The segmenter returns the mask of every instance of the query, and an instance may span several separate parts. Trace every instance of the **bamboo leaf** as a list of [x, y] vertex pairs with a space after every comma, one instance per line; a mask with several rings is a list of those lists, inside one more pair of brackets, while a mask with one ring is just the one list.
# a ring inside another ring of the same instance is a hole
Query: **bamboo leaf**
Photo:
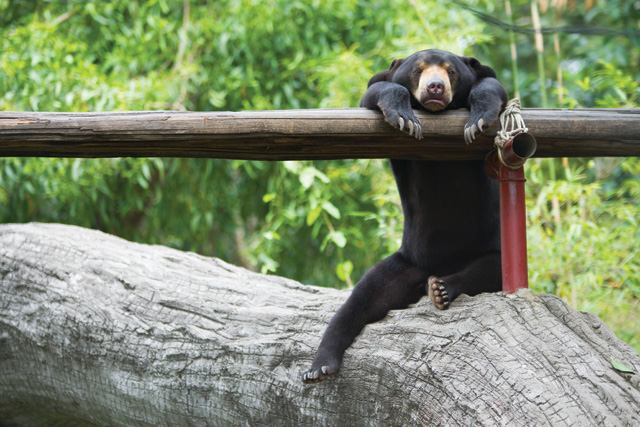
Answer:
[[636, 372], [622, 363], [612, 358], [611, 359], [611, 363], [614, 368], [615, 369], [620, 372], [632, 374], [635, 374]]

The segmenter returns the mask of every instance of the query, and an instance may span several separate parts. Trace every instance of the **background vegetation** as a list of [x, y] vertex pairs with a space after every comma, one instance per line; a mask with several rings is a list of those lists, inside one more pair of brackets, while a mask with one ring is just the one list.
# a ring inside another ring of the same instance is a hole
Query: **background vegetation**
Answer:
[[[389, 65], [391, 60], [431, 46], [476, 57], [493, 66], [512, 96], [519, 94], [525, 107], [634, 107], [640, 104], [640, 6], [636, 0], [530, 2], [515, 0], [507, 6], [502, 0], [437, 1], [433, 0], [183, 0], [113, 1], [63, 0], [40, 1], [0, 0], [0, 110], [83, 111], [168, 109], [209, 111], [357, 106], [369, 76]], [[95, 228], [133, 240], [166, 245], [214, 256], [257, 270], [286, 276], [308, 283], [338, 287], [351, 286], [373, 264], [398, 248], [403, 221], [395, 184], [384, 160], [289, 162], [280, 163], [191, 159], [103, 159], [99, 160], [12, 158], [0, 159], [0, 222], [53, 221]], [[640, 353], [640, 231], [640, 159], [533, 159], [527, 168], [531, 287], [536, 291], [556, 293], [580, 310], [595, 312]], [[540, 38], [532, 31], [542, 26]]]

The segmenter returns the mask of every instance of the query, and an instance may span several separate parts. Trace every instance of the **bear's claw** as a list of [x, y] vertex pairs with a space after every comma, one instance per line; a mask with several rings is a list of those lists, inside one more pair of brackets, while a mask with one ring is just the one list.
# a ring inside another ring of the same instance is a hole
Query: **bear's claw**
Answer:
[[[407, 127], [409, 131], [409, 135], [413, 135], [417, 139], [422, 139], [422, 129], [418, 121], [407, 120]], [[397, 123], [398, 127], [400, 131], [404, 131], [405, 124], [405, 120], [401, 117], [399, 117]]]
[[428, 294], [431, 301], [434, 306], [440, 310], [444, 310], [448, 308], [450, 304], [450, 301], [448, 293], [444, 285], [444, 281], [436, 276], [431, 276], [428, 281]]
[[316, 383], [322, 381], [326, 379], [334, 373], [330, 372], [328, 366], [322, 366], [321, 368], [317, 369], [312, 368], [304, 372], [302, 376], [302, 382], [306, 384]]
[[475, 123], [470, 126], [467, 124], [464, 131], [464, 138], [467, 145], [471, 144], [475, 139], [476, 135], [482, 133], [485, 129], [485, 121], [481, 118]]

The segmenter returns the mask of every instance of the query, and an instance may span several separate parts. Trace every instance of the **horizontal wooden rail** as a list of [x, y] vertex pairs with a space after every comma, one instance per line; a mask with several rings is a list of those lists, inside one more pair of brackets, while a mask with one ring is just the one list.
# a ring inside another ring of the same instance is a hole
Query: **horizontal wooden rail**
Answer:
[[[422, 124], [424, 139], [418, 140], [394, 130], [383, 121], [381, 113], [358, 108], [267, 111], [226, 112], [171, 112], [167, 111], [83, 113], [17, 112], [0, 112], [0, 156], [77, 157], [202, 157], [259, 160], [366, 158], [416, 158], [445, 160], [485, 158], [497, 128], [496, 124], [472, 145], [466, 146], [463, 140], [463, 129], [469, 115], [467, 110], [450, 111], [440, 114], [417, 113]], [[537, 157], [640, 156], [640, 108], [632, 109], [524, 109], [522, 115], [531, 133], [536, 137], [538, 145]]]

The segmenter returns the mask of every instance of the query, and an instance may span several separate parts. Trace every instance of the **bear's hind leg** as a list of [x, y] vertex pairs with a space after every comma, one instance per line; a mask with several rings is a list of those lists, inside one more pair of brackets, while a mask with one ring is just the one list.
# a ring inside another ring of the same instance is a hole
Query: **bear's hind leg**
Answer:
[[425, 284], [428, 276], [427, 272], [412, 264], [397, 252], [370, 269], [360, 280], [347, 300], [337, 312], [327, 327], [311, 367], [302, 374], [302, 383], [313, 383], [321, 381], [336, 373], [342, 361], [345, 350], [349, 347], [365, 325], [383, 319], [390, 310], [405, 308], [409, 305], [417, 302], [425, 293]]
[[497, 292], [502, 289], [501, 256], [499, 252], [480, 257], [468, 265], [461, 271], [444, 277], [434, 276], [430, 277], [427, 284], [427, 292], [432, 303], [436, 307], [441, 310], [447, 309], [452, 301], [454, 300], [462, 293], [472, 296], [485, 292]]

